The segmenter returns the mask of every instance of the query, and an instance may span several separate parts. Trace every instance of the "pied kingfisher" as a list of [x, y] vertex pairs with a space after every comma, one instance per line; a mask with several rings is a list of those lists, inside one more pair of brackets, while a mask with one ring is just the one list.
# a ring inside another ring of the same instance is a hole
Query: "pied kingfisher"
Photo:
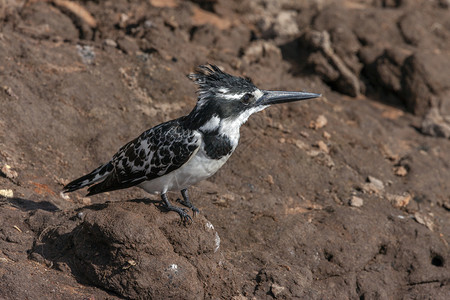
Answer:
[[240, 134], [240, 128], [252, 114], [262, 110], [273, 104], [290, 102], [320, 97], [321, 95], [313, 93], [260, 90], [250, 80], [225, 73], [216, 66], [211, 64], [197, 67], [196, 73], [188, 75], [198, 86], [198, 101], [193, 110], [186, 116], [160, 124], [144, 132], [140, 136], [121, 147], [109, 162], [100, 166], [92, 172], [73, 181], [64, 187], [64, 192], [71, 192], [90, 185], [87, 196], [109, 191], [137, 186], [150, 193], [159, 193], [166, 210], [178, 212], [183, 222], [193, 222], [186, 210], [171, 204], [165, 194], [169, 191], [180, 191], [184, 200], [176, 199], [183, 205], [191, 209], [195, 215], [199, 210], [190, 202], [187, 191], [188, 187], [211, 176], [221, 168], [237, 147]]

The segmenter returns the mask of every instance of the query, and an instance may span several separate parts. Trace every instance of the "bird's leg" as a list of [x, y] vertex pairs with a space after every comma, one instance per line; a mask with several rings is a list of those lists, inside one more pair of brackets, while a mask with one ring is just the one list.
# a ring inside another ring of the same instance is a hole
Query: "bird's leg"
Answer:
[[188, 195], [187, 189], [183, 189], [182, 191], [181, 189], [181, 193], [183, 197], [183, 200], [182, 200], [178, 198], [177, 201], [178, 202], [183, 205], [189, 208], [193, 211], [194, 217], [198, 212], [199, 214], [199, 211], [191, 202]]
[[166, 194], [165, 193], [160, 195], [164, 206], [167, 210], [177, 212], [181, 218], [182, 222], [187, 223], [191, 223], [192, 221], [192, 219], [188, 214], [184, 208], [177, 207], [171, 204], [168, 199]]

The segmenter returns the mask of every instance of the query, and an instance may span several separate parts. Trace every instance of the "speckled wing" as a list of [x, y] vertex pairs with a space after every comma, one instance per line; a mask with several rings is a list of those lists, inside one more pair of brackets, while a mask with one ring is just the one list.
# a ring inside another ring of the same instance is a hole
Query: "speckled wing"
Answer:
[[179, 120], [174, 120], [159, 125], [143, 133], [137, 138], [123, 146], [113, 157], [110, 163], [114, 166], [113, 170], [104, 181], [90, 187], [88, 195], [92, 195], [103, 192], [131, 187], [143, 182], [147, 180], [151, 180], [169, 173], [177, 169], [187, 162], [196, 151], [200, 145], [200, 141], [193, 131], [184, 128], [180, 124]]

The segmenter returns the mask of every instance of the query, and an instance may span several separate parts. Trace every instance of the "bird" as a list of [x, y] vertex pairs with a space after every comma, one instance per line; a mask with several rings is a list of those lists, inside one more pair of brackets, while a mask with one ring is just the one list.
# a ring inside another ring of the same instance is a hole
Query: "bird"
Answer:
[[[101, 165], [89, 173], [63, 186], [63, 192], [68, 193], [88, 186], [88, 196], [110, 191], [136, 186], [151, 194], [160, 194], [161, 204], [166, 210], [178, 213], [182, 222], [189, 223], [193, 221], [188, 212], [190, 208], [194, 217], [199, 211], [192, 203], [188, 194], [189, 187], [212, 176], [225, 164], [237, 147], [240, 136], [240, 128], [251, 115], [272, 105], [322, 97], [315, 93], [264, 90], [257, 88], [249, 78], [239, 77], [226, 73], [214, 64], [199, 65], [188, 77], [197, 84], [197, 103], [189, 114], [160, 124], [146, 131], [120, 148], [110, 161]], [[172, 205], [167, 196], [168, 191], [180, 191], [183, 199], [176, 199], [183, 207]]]

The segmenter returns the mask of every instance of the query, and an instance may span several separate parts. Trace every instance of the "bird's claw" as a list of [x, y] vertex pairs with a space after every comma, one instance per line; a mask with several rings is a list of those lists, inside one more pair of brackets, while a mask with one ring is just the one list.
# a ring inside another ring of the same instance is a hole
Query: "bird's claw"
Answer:
[[193, 211], [193, 215], [195, 216], [200, 212], [199, 209], [196, 208], [190, 201], [182, 200], [179, 198], [177, 198], [176, 201], [181, 204], [189, 208]]
[[169, 206], [164, 204], [164, 206], [167, 210], [177, 212], [179, 215], [181, 219], [181, 222], [185, 224], [191, 224], [193, 221], [191, 217], [190, 215], [189, 217], [188, 211], [187, 209], [178, 207], [171, 205]]

